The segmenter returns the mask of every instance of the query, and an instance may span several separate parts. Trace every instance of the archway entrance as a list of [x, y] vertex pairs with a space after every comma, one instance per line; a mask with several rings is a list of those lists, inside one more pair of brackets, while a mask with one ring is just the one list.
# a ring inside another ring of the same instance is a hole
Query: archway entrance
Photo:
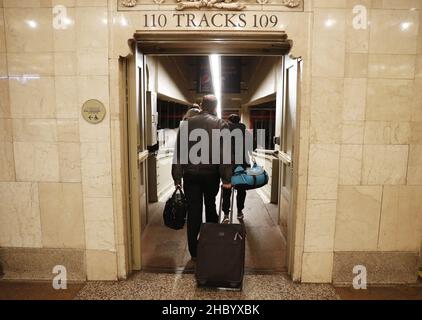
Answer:
[[[293, 44], [283, 32], [267, 32], [263, 33], [249, 32], [236, 33], [230, 32], [209, 33], [191, 32], [184, 34], [169, 32], [153, 34], [138, 32], [132, 42], [133, 54], [122, 59], [124, 89], [127, 99], [123, 102], [127, 111], [126, 115], [128, 148], [128, 193], [127, 238], [126, 252], [129, 263], [129, 272], [143, 269], [142, 251], [148, 244], [143, 236], [148, 224], [153, 220], [150, 203], [152, 193], [156, 194], [154, 188], [158, 185], [151, 181], [151, 173], [158, 168], [151, 161], [151, 154], [156, 151], [157, 141], [158, 117], [157, 108], [158, 101], [165, 102], [167, 96], [151, 87], [150, 80], [154, 76], [148, 62], [151, 58], [162, 59], [170, 57], [202, 57], [212, 54], [241, 58], [279, 59], [280, 64], [274, 66], [276, 80], [274, 93], [242, 106], [250, 109], [246, 118], [251, 116], [251, 109], [256, 110], [260, 105], [272, 102], [274, 106], [274, 127], [270, 137], [268, 149], [259, 150], [260, 160], [265, 166], [271, 166], [272, 181], [268, 194], [268, 203], [276, 203], [270, 215], [285, 238], [285, 270], [291, 273], [295, 254], [295, 199], [297, 183], [297, 156], [295, 152], [298, 148], [298, 136], [295, 131], [298, 126], [297, 112], [300, 104], [299, 99], [301, 60], [287, 56]], [[257, 194], [255, 201], [260, 201], [266, 197]]]

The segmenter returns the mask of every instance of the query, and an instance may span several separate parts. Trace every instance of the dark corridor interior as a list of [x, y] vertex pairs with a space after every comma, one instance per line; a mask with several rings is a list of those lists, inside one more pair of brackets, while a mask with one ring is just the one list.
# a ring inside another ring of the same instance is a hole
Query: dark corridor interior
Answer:
[[[249, 131], [253, 129], [254, 139], [254, 148], [262, 149], [264, 153], [254, 155], [260, 165], [264, 166], [270, 176], [270, 183], [262, 189], [248, 192], [244, 211], [247, 234], [246, 241], [246, 272], [258, 273], [286, 272], [286, 251], [285, 220], [279, 211], [278, 198], [278, 160], [272, 155], [275, 149], [274, 140], [276, 125], [276, 71], [280, 66], [280, 57], [231, 57], [221, 57], [221, 117], [226, 120], [232, 114], [238, 114]], [[191, 272], [195, 269], [187, 247], [186, 225], [184, 230], [174, 231], [164, 226], [162, 215], [165, 203], [174, 190], [174, 186], [171, 176], [171, 168], [175, 139], [179, 125], [188, 109], [196, 103], [200, 103], [203, 96], [214, 92], [213, 73], [209, 57], [186, 57], [182, 56], [164, 57], [149, 58], [149, 73], [156, 83], [157, 99], [157, 129], [159, 145], [156, 152], [150, 155], [148, 166], [149, 201], [148, 206], [148, 224], [142, 235], [142, 270], [173, 272]], [[258, 147], [256, 140], [257, 129], [265, 129], [265, 142]], [[215, 203], [218, 209], [219, 195]]]

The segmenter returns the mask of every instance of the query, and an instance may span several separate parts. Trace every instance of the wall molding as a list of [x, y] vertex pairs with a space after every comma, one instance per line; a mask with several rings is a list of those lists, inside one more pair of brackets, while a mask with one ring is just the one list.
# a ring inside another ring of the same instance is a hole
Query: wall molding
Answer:
[[246, 10], [259, 11], [271, 8], [277, 8], [277, 11], [304, 11], [304, 0], [117, 0], [118, 10], [121, 11], [170, 11], [179, 11], [188, 10], [195, 11], [199, 10], [204, 11], [208, 11], [212, 10], [217, 11], [242, 11]]

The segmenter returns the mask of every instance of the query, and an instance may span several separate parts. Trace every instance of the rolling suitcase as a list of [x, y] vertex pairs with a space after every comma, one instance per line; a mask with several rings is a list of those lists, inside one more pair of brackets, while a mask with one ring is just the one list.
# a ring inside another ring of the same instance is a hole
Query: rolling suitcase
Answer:
[[196, 278], [198, 286], [203, 287], [212, 287], [233, 290], [242, 290], [244, 274], [245, 258], [245, 242], [246, 234], [244, 224], [233, 224], [233, 206], [235, 189], [232, 189], [231, 203], [230, 224], [221, 224], [222, 216], [222, 201], [223, 197], [221, 195], [219, 210], [219, 224], [205, 223], [201, 227], [198, 243], [198, 251], [196, 267]]

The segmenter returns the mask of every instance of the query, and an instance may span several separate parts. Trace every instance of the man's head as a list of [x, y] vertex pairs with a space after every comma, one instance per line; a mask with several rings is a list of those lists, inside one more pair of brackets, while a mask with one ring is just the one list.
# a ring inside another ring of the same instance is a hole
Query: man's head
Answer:
[[202, 111], [204, 111], [213, 114], [217, 114], [217, 106], [218, 102], [217, 98], [213, 95], [207, 95], [203, 97], [203, 98], [201, 106]]
[[200, 114], [201, 110], [198, 108], [192, 108], [188, 110], [183, 119], [184, 120], [189, 120], [189, 119], [194, 117]]
[[239, 124], [241, 120], [240, 116], [236, 114], [231, 114], [233, 115], [230, 115], [228, 119], [231, 123], [235, 124]]

